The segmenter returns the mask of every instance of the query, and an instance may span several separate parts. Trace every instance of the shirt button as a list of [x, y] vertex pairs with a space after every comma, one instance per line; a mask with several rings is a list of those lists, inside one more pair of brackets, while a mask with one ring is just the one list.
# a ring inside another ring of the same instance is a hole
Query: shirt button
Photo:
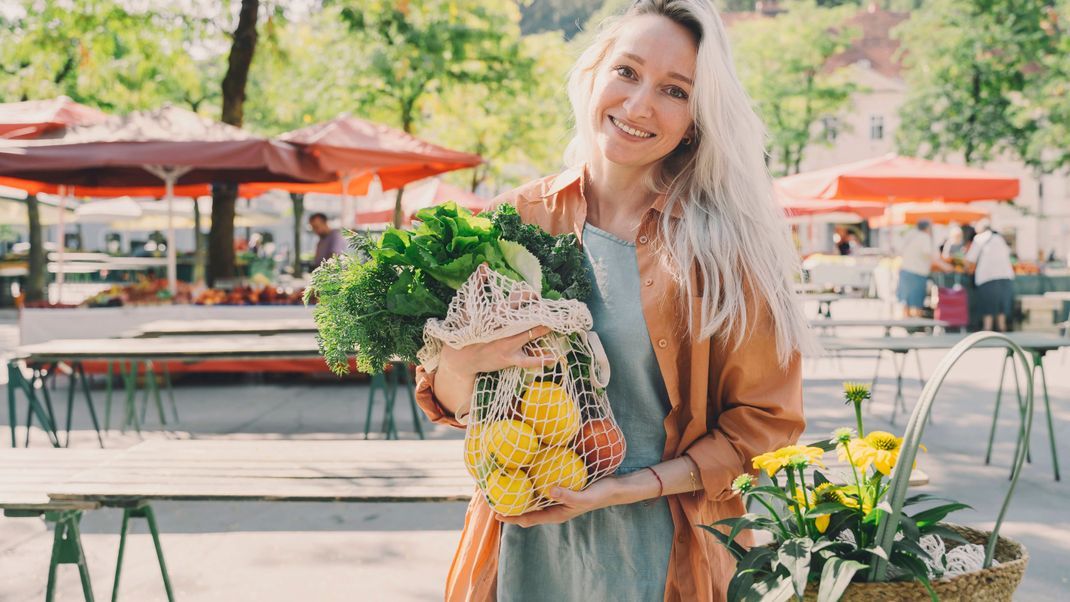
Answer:
[[665, 339], [659, 339], [657, 343], [658, 347], [663, 349], [667, 348], [668, 344], [667, 340]]
[[652, 286], [653, 284], [653, 280], [651, 279], [647, 279], [644, 281], [644, 285], [648, 287]]
[[648, 241], [648, 237], [645, 235], [641, 235], [637, 241], [641, 244], [646, 244]]

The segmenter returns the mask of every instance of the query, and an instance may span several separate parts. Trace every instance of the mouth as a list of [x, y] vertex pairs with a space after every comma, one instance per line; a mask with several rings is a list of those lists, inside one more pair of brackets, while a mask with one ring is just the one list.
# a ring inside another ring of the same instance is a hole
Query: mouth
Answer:
[[615, 127], [629, 136], [642, 139], [649, 139], [655, 137], [655, 134], [630, 126], [612, 116], [608, 116], [608, 118]]

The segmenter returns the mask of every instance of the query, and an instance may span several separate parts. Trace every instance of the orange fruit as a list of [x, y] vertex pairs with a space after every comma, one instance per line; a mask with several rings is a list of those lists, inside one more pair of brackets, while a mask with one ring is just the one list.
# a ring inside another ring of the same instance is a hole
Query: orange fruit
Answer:
[[615, 470], [622, 462], [625, 452], [625, 443], [623, 435], [618, 426], [609, 418], [588, 420], [583, 426], [576, 445], [577, 452], [582, 456], [592, 475], [602, 476]]

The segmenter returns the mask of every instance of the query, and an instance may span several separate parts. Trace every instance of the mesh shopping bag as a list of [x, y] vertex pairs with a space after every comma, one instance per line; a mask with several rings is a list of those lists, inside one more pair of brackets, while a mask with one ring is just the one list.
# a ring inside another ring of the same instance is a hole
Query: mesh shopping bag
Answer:
[[418, 355], [426, 370], [435, 370], [443, 344], [458, 348], [517, 334], [543, 324], [554, 332], [526, 344], [530, 355], [546, 352], [560, 359], [556, 364], [533, 370], [514, 367], [478, 376], [467, 418], [464, 462], [492, 508], [503, 515], [515, 515], [552, 505], [548, 493], [555, 485], [578, 491], [616, 470], [625, 455], [626, 443], [614, 418], [605, 392], [610, 370], [601, 346], [591, 329], [593, 320], [587, 306], [576, 300], [545, 300], [530, 285], [507, 278], [484, 265], [479, 267], [456, 293], [443, 320], [429, 319], [424, 330], [425, 345]]

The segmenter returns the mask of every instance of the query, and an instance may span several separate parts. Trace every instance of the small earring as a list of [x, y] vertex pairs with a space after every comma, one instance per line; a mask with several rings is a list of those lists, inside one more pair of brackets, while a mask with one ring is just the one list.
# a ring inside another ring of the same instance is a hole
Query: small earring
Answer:
[[682, 140], [682, 144], [686, 146], [690, 146], [692, 142], [692, 138], [689, 136], [685, 136]]

